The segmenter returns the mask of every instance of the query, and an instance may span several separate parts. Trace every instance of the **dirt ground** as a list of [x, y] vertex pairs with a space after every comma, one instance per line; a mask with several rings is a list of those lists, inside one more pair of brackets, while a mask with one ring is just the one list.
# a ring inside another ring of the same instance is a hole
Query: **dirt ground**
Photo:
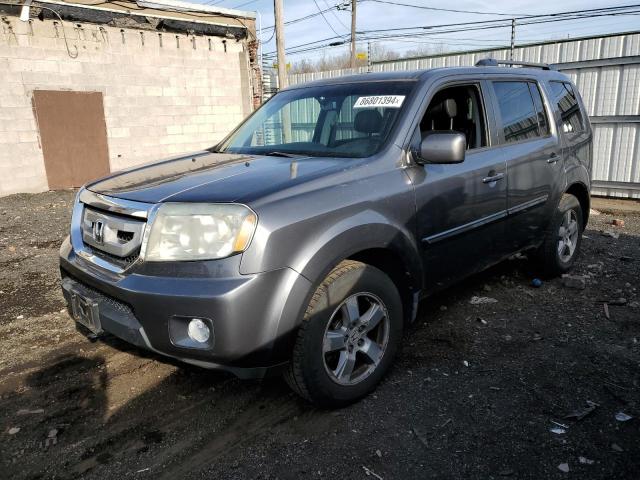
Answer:
[[[586, 290], [567, 288], [557, 278], [534, 289], [529, 264], [522, 258], [510, 260], [422, 304], [418, 322], [406, 330], [404, 346], [393, 368], [376, 392], [357, 404], [335, 412], [315, 409], [292, 394], [282, 380], [240, 381], [230, 376], [176, 364], [133, 348], [113, 338], [93, 343], [77, 333], [65, 310], [59, 284], [56, 252], [68, 229], [73, 192], [35, 194], [0, 198], [0, 477], [10, 479], [61, 478], [136, 478], [171, 479], [194, 478], [394, 478], [640, 479], [640, 215], [624, 214], [625, 227], [610, 226], [613, 215], [592, 216], [574, 274], [586, 276]], [[495, 299], [496, 303], [470, 304], [473, 295]], [[627, 421], [615, 420], [619, 411], [634, 417]], [[588, 413], [583, 419], [565, 418], [570, 413]]]

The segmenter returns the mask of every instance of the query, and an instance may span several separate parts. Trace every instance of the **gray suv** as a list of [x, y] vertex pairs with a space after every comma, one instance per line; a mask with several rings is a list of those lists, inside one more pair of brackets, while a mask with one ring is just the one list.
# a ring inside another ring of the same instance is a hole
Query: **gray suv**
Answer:
[[76, 196], [70, 235], [60, 249], [63, 292], [80, 331], [96, 337], [106, 332], [143, 348], [201, 367], [228, 371], [246, 379], [280, 371], [298, 394], [320, 406], [342, 406], [370, 393], [389, 368], [401, 342], [403, 329], [415, 318], [419, 300], [518, 252], [527, 251], [545, 276], [566, 273], [575, 261], [589, 213], [592, 131], [578, 92], [568, 77], [540, 64], [502, 66], [496, 60], [484, 60], [474, 67], [356, 75], [295, 86], [279, 92], [215, 147], [204, 151], [119, 172], [86, 185]]

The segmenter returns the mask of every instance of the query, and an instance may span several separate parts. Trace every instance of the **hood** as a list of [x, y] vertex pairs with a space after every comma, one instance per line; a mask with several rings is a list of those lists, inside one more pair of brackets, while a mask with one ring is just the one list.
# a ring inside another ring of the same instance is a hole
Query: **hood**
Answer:
[[257, 198], [321, 176], [348, 168], [350, 159], [341, 159], [308, 157], [292, 158], [269, 156], [256, 156], [203, 152], [199, 152], [191, 155], [145, 165], [110, 175], [89, 184], [87, 188], [93, 192], [129, 200], [151, 203], [166, 202], [239, 202], [248, 203]]

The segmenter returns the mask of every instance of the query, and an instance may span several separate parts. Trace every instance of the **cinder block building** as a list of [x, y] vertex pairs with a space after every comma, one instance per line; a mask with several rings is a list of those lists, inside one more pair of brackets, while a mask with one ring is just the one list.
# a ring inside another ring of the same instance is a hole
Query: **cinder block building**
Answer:
[[164, 157], [208, 147], [216, 143], [250, 112], [261, 96], [256, 50], [255, 17], [253, 13], [168, 0], [97, 2], [90, 0], [76, 0], [72, 3], [38, 0], [25, 9], [22, 0], [0, 0], [0, 195], [76, 187], [97, 176]]

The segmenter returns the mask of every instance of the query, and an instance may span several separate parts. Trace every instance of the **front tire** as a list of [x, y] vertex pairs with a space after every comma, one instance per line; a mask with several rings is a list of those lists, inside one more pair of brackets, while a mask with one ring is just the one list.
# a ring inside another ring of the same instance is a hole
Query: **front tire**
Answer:
[[536, 255], [537, 264], [541, 267], [543, 275], [548, 278], [558, 276], [569, 271], [575, 262], [579, 253], [584, 225], [583, 214], [579, 201], [575, 196], [565, 193], [561, 198], [553, 217], [545, 234], [544, 240]]
[[317, 289], [308, 306], [298, 333], [290, 366], [284, 377], [292, 389], [304, 398], [321, 407], [340, 407], [355, 402], [373, 390], [391, 365], [401, 340], [403, 323], [401, 298], [394, 284], [388, 276], [375, 267], [354, 261], [343, 261], [328, 275]]

